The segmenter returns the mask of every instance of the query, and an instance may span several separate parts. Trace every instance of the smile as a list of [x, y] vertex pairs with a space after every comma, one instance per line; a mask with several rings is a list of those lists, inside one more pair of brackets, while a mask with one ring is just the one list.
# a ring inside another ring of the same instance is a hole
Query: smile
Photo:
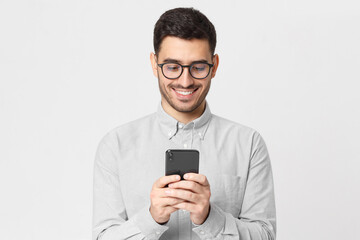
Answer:
[[177, 95], [185, 96], [189, 96], [191, 95], [199, 89], [195, 89], [190, 91], [188, 90], [189, 91], [184, 91], [172, 89], [177, 93]]
[[178, 91], [174, 90], [178, 93], [184, 95], [189, 95], [193, 93], [193, 91], [191, 92]]

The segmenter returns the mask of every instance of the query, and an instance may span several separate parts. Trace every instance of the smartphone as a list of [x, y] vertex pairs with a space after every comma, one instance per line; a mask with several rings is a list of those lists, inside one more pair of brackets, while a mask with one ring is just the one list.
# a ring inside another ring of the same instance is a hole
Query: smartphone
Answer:
[[191, 149], [170, 149], [165, 152], [165, 174], [166, 176], [171, 175], [180, 175], [182, 180], [183, 180], [183, 175], [186, 173], [199, 173], [199, 151]]

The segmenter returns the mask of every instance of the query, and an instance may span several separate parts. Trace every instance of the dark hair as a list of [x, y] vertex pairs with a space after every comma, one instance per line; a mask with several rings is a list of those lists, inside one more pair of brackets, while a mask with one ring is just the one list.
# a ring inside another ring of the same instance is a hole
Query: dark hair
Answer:
[[167, 11], [160, 16], [159, 20], [155, 24], [153, 40], [155, 54], [159, 53], [162, 40], [167, 36], [174, 36], [183, 39], [187, 40], [196, 39], [207, 39], [209, 43], [211, 54], [213, 55], [215, 50], [216, 44], [216, 32], [213, 24], [209, 21], [207, 17], [199, 11], [193, 8], [176, 8]]

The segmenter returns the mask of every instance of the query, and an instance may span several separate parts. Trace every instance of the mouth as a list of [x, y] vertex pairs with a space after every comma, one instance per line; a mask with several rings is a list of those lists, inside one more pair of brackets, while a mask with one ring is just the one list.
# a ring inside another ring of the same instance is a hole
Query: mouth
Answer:
[[187, 99], [191, 98], [198, 89], [199, 88], [188, 90], [177, 90], [173, 88], [171, 89], [175, 92], [176, 96], [177, 96], [181, 98], [185, 98]]

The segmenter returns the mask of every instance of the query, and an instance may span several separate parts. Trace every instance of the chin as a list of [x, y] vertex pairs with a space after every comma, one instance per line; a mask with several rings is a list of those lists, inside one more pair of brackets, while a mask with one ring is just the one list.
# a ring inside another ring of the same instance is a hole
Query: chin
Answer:
[[202, 103], [194, 103], [190, 104], [192, 103], [178, 104], [174, 104], [173, 101], [170, 105], [177, 111], [179, 112], [188, 113], [195, 111], [201, 104]]

